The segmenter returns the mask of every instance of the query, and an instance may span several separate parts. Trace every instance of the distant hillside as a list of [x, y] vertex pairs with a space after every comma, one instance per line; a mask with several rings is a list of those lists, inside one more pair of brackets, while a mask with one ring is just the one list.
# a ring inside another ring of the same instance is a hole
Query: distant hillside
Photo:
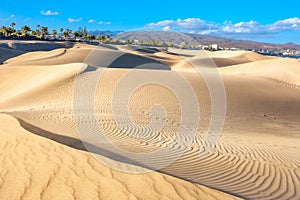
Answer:
[[130, 38], [134, 40], [141, 40], [145, 41], [152, 40], [158, 40], [162, 42], [169, 42], [171, 41], [178, 44], [184, 42], [188, 44], [192, 44], [196, 42], [193, 37], [190, 37], [189, 35], [181, 33], [175, 32], [154, 31], [138, 31], [136, 32], [124, 32], [117, 35], [115, 36], [119, 39], [122, 40], [126, 40]]
[[146, 41], [151, 39], [152, 40], [158, 40], [163, 42], [167, 42], [171, 41], [178, 44], [184, 42], [187, 44], [199, 44], [204, 45], [217, 44], [221, 47], [228, 48], [253, 49], [274, 49], [272, 50], [281, 49], [289, 49], [300, 50], [300, 45], [292, 43], [280, 44], [275, 44], [245, 40], [239, 40], [227, 38], [211, 36], [206, 35], [194, 34], [179, 33], [175, 32], [155, 31], [139, 31], [137, 32], [123, 32], [116, 35], [115, 37], [122, 40], [126, 40], [130, 38], [133, 39], [142, 40]]
[[278, 44], [266, 43], [262, 42], [258, 42], [247, 40], [239, 40], [227, 38], [211, 36], [195, 34], [187, 34], [192, 37], [201, 44], [209, 45], [210, 44], [215, 43], [223, 47], [232, 47], [244, 49], [250, 48], [253, 49], [291, 49], [300, 50], [300, 45], [294, 44], [295, 43]]
[[118, 34], [122, 33], [122, 31], [117, 31], [103, 30], [105, 31], [101, 30], [95, 30], [91, 31], [88, 31], [88, 33], [96, 36], [102, 35], [106, 35], [107, 34], [113, 37], [114, 36]]

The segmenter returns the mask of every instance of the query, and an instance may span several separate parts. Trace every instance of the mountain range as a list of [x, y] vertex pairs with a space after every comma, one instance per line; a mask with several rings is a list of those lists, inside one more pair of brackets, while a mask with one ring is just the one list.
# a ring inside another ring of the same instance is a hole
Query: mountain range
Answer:
[[291, 42], [283, 44], [274, 44], [270, 43], [236, 39], [221, 37], [206, 35], [194, 34], [173, 32], [161, 31], [137, 31], [125, 32], [120, 31], [116, 32], [110, 32], [111, 36], [117, 38], [121, 40], [126, 40], [130, 38], [134, 40], [145, 40], [143, 41], [152, 40], [158, 40], [162, 42], [173, 42], [179, 44], [183, 43], [190, 44], [209, 45], [213, 44], [217, 44], [221, 47], [226, 48], [253, 49], [258, 50], [260, 49], [281, 50], [291, 49], [294, 50], [300, 50], [300, 45]]

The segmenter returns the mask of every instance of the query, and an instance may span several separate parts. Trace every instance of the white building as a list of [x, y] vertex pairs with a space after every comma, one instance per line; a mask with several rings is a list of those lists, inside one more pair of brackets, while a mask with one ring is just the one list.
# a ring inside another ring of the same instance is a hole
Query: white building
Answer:
[[212, 44], [211, 47], [212, 50], [218, 50], [218, 45], [216, 44]]

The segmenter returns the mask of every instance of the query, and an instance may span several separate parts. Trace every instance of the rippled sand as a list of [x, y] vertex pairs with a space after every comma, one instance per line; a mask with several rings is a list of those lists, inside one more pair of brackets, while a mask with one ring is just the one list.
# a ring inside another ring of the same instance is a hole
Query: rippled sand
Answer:
[[[0, 117], [1, 177], [0, 197], [5, 199], [13, 195], [13, 199], [26, 198], [35, 199], [44, 198], [113, 199], [117, 198], [126, 199], [232, 199], [237, 197], [255, 199], [299, 199], [300, 195], [300, 125], [298, 119], [300, 115], [300, 62], [296, 59], [266, 57], [250, 52], [221, 52], [205, 53], [198, 51], [192, 51], [171, 49], [164, 51], [115, 46], [111, 48], [78, 45], [68, 49], [57, 49], [52, 51], [28, 53], [8, 60], [0, 68]], [[199, 75], [193, 66], [207, 68], [214, 62], [223, 81], [226, 94], [226, 113], [224, 129], [215, 147], [208, 131], [213, 105], [210, 94], [204, 78]], [[81, 141], [82, 135], [92, 137], [97, 134], [98, 128], [102, 129], [113, 144], [129, 152], [144, 153], [166, 148], [170, 150], [170, 155], [140, 157], [139, 163], [133, 159], [115, 154], [109, 145], [96, 141], [97, 147], [92, 150], [94, 154], [109, 160], [109, 164], [100, 162], [96, 157], [89, 153]], [[200, 121], [195, 130], [190, 126], [185, 126], [184, 138], [169, 146], [170, 142], [178, 132], [184, 112], [180, 106], [187, 105], [186, 121], [195, 121], [194, 108], [189, 104], [194, 96], [200, 107]], [[181, 155], [176, 161], [153, 172], [134, 174], [118, 171], [118, 167], [128, 171], [148, 167], [145, 163], [157, 166], [177, 153]], [[93, 99], [95, 116], [89, 114], [87, 102], [91, 93], [95, 95]], [[188, 89], [177, 81], [178, 75], [195, 91], [191, 96], [185, 95]], [[144, 80], [163, 80], [169, 84], [169, 88], [155, 82], [149, 84], [141, 85]], [[127, 100], [118, 92], [129, 88], [133, 91]], [[153, 106], [158, 104], [164, 109], [166, 114], [153, 110]], [[78, 134], [78, 124], [87, 127], [86, 132]], [[210, 154], [201, 157], [200, 153], [211, 147]], [[129, 120], [123, 110], [124, 105], [128, 110], [131, 117]], [[90, 59], [91, 53], [97, 56], [96, 61]], [[105, 67], [109, 67], [104, 70], [100, 79], [97, 75]], [[131, 69], [140, 64], [143, 69]], [[145, 63], [153, 63], [149, 68]], [[78, 99], [74, 100], [74, 90]], [[191, 142], [190, 146], [185, 145], [187, 141]]]

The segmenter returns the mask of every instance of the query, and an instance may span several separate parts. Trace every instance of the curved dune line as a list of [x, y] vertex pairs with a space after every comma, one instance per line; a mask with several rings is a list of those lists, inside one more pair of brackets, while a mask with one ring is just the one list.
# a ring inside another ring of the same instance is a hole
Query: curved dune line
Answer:
[[41, 51], [39, 52], [33, 52], [27, 53], [17, 57], [18, 58], [13, 58], [6, 60], [6, 64], [10, 64], [21, 63], [31, 61], [39, 61], [47, 59], [51, 59], [59, 57], [64, 55], [67, 51], [68, 50], [64, 48], [62, 49], [57, 49], [53, 50], [50, 52]]

